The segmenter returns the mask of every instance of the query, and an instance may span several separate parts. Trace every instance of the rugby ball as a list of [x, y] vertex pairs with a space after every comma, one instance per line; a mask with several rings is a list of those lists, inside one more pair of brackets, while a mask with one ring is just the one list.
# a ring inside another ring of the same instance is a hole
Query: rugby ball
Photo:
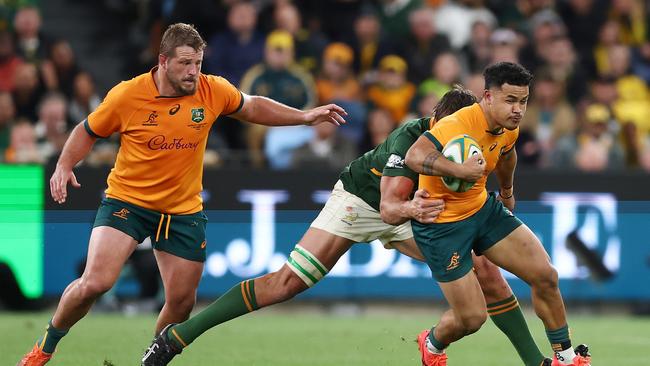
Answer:
[[[460, 135], [449, 140], [442, 150], [442, 154], [449, 160], [461, 164], [470, 157], [477, 154], [482, 156], [482, 151], [477, 141], [468, 135]], [[466, 192], [473, 186], [475, 182], [469, 182], [453, 177], [441, 177], [443, 183], [445, 187], [454, 192]]]

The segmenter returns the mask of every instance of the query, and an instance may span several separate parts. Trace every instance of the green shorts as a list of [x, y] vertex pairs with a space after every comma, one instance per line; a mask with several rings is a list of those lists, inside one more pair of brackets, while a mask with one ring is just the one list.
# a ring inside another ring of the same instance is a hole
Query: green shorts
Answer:
[[181, 215], [170, 215], [143, 208], [123, 201], [111, 198], [104, 198], [99, 207], [93, 227], [108, 226], [115, 228], [133, 237], [139, 243], [149, 236], [155, 249], [167, 252], [179, 257], [194, 261], [202, 262], [206, 261], [206, 241], [205, 234], [207, 222], [207, 216], [201, 211], [193, 214]]
[[522, 224], [496, 197], [495, 193], [490, 193], [483, 207], [473, 215], [461, 221], [446, 223], [422, 224], [412, 219], [412, 228], [415, 241], [422, 252], [432, 272], [433, 277], [439, 282], [449, 282], [461, 278], [472, 269], [473, 263], [471, 253], [472, 249], [478, 256], [504, 238]]

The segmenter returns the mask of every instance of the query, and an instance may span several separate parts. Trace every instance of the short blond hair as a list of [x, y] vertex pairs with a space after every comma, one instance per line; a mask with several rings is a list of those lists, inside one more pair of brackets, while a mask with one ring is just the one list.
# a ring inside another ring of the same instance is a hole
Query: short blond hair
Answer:
[[163, 34], [160, 46], [160, 54], [170, 57], [174, 57], [176, 48], [182, 46], [190, 46], [196, 51], [203, 51], [207, 45], [207, 44], [193, 25], [184, 23], [176, 23], [169, 26]]

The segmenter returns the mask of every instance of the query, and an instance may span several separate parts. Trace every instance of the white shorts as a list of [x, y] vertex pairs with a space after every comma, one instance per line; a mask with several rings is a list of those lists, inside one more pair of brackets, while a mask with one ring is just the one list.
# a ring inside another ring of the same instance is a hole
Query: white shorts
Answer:
[[403, 241], [413, 237], [410, 220], [398, 226], [390, 225], [383, 222], [378, 211], [373, 208], [360, 198], [348, 192], [344, 188], [343, 183], [339, 180], [335, 185], [329, 198], [317, 218], [312, 222], [311, 226], [348, 239], [355, 242], [368, 243], [377, 239], [387, 248], [393, 248], [389, 243]]

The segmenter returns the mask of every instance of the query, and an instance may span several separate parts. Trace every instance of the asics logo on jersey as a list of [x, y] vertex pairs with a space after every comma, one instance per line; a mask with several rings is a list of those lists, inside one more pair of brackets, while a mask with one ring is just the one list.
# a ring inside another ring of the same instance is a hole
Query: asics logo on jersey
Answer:
[[169, 142], [164, 135], [158, 135], [148, 140], [147, 146], [152, 150], [191, 150], [196, 151], [197, 147], [199, 146], [199, 142], [185, 141], [184, 142], [184, 138], [174, 138]]
[[181, 107], [180, 104], [176, 104], [169, 110], [169, 114], [172, 115], [174, 115], [179, 111]]
[[114, 212], [113, 215], [122, 219], [127, 220], [127, 215], [131, 212], [127, 209], [125, 208], [123, 208], [118, 211]]
[[454, 252], [452, 256], [451, 257], [450, 262], [446, 269], [447, 271], [452, 270], [456, 268], [460, 265], [459, 261], [460, 257], [457, 252]]
[[156, 111], [152, 111], [149, 116], [147, 120], [142, 123], [143, 126], [158, 126], [158, 122], [156, 120], [158, 116], [157, 112]]

